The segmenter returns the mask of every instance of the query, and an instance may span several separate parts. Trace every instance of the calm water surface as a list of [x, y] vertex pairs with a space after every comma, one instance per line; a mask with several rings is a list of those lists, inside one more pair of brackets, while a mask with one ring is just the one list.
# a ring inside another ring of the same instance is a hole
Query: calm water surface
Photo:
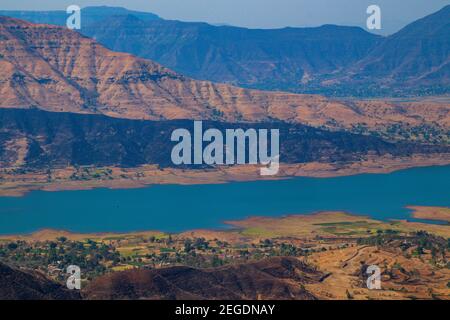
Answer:
[[410, 219], [410, 211], [404, 207], [410, 205], [433, 206], [450, 206], [450, 166], [407, 169], [389, 174], [365, 174], [353, 176], [332, 178], [298, 178], [276, 181], [238, 182], [216, 185], [159, 185], [138, 189], [125, 189], [121, 190], [99, 189], [83, 191], [68, 191], [54, 192], [34, 191], [23, 197], [0, 197], [0, 234], [26, 233], [45, 228], [63, 229], [78, 232], [120, 232], [144, 230], [160, 230], [174, 232], [197, 228], [212, 228], [223, 227], [223, 221], [257, 215], [262, 216], [280, 216], [288, 214], [306, 214], [326, 210], [341, 210], [370, 216], [377, 219]]

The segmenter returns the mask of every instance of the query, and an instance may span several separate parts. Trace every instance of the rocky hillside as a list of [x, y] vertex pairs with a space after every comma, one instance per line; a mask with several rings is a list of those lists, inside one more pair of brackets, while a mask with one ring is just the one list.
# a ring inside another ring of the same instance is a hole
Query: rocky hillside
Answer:
[[390, 103], [379, 101], [333, 101], [320, 96], [251, 90], [203, 81], [196, 81], [165, 68], [154, 62], [135, 57], [129, 54], [113, 52], [100, 45], [93, 40], [62, 27], [34, 24], [11, 18], [0, 17], [0, 93], [2, 97], [0, 108], [37, 108], [49, 111], [100, 114], [122, 118], [159, 120], [166, 119], [204, 119], [228, 122], [254, 122], [278, 120], [337, 129], [354, 129], [366, 131], [382, 131], [392, 127], [410, 128], [433, 126], [445, 134], [450, 122], [449, 118], [450, 105], [441, 103]]
[[[153, 15], [119, 8], [91, 7], [82, 9], [83, 25], [81, 32], [113, 50], [126, 52], [158, 62], [185, 75], [198, 79], [229, 83], [249, 88], [279, 90], [307, 93], [321, 93], [332, 96], [387, 96], [432, 95], [449, 93], [450, 81], [449, 61], [450, 57], [450, 5], [439, 11], [412, 23], [393, 35], [386, 37], [376, 36], [360, 28], [326, 25], [316, 28], [287, 28], [271, 30], [250, 29], [226, 26], [213, 26], [208, 24], [165, 20]], [[0, 15], [6, 15], [34, 22], [64, 25], [68, 14], [62, 11], [37, 12], [29, 11], [0, 11]]]
[[[355, 27], [345, 27], [330, 25], [314, 28], [288, 28], [272, 30], [262, 29], [253, 29], [225, 26], [215, 26], [205, 23], [197, 23], [158, 19], [154, 17], [147, 17], [140, 13], [118, 8], [98, 7], [88, 7], [82, 9], [83, 24], [80, 32], [98, 41], [114, 51], [126, 52], [155, 61], [180, 73], [194, 78], [219, 82], [225, 82], [239, 86], [268, 89], [292, 89], [302, 82], [319, 74], [335, 72], [356, 62], [367, 54], [382, 38]], [[0, 15], [2, 14], [37, 23], [46, 23], [64, 26], [68, 15], [63, 11], [34, 12], [30, 11], [0, 11]]]
[[324, 274], [294, 258], [273, 258], [257, 262], [235, 265], [212, 269], [196, 269], [188, 267], [174, 267], [148, 270], [140, 269], [112, 273], [96, 279], [84, 291], [84, 296], [88, 299], [167, 299], [174, 300], [193, 299], [246, 300], [250, 299], [315, 300], [315, 296], [306, 290], [303, 286], [304, 284], [320, 282]]

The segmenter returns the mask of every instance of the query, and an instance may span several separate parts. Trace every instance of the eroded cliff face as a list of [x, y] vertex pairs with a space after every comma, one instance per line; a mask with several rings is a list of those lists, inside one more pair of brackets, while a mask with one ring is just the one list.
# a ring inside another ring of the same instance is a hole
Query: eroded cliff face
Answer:
[[[227, 83], [248, 88], [324, 94], [330, 96], [391, 97], [448, 95], [450, 86], [450, 5], [438, 11], [411, 23], [396, 33], [386, 37], [377, 36], [357, 27], [330, 25], [306, 28], [252, 29], [228, 26], [215, 26], [199, 22], [186, 22], [162, 19], [152, 14], [127, 10], [123, 8], [95, 7], [82, 8], [83, 26], [80, 32], [115, 51], [125, 52], [158, 62], [182, 74], [198, 79]], [[0, 11], [0, 15], [5, 15], [37, 23], [45, 23], [66, 26], [67, 15], [65, 11]]]
[[49, 111], [84, 113], [99, 113], [119, 118], [159, 120], [164, 119], [204, 119], [228, 122], [245, 121], [269, 121], [275, 119], [285, 121], [332, 128], [352, 129], [356, 126], [363, 126], [373, 130], [395, 125], [406, 126], [418, 126], [431, 124], [443, 128], [449, 128], [450, 105], [445, 103], [391, 103], [380, 101], [334, 101], [321, 96], [250, 90], [227, 85], [189, 79], [149, 60], [138, 58], [128, 54], [113, 52], [100, 45], [93, 40], [62, 27], [34, 24], [11, 18], [0, 17], [0, 96], [0, 108], [37, 108]]

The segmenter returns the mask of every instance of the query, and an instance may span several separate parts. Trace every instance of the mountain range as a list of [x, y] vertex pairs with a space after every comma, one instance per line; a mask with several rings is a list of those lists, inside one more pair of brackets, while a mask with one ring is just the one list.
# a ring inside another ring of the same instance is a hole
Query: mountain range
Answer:
[[[231, 85], [191, 79], [150, 60], [139, 58], [130, 54], [111, 51], [92, 39], [63, 27], [32, 23], [10, 17], [0, 17], [0, 108], [12, 110], [1, 110], [0, 133], [0, 162], [4, 166], [18, 166], [37, 167], [73, 165], [107, 165], [134, 166], [149, 163], [156, 163], [163, 166], [169, 165], [170, 143], [169, 132], [178, 127], [188, 127], [193, 121], [173, 122], [177, 120], [204, 120], [218, 128], [259, 126], [278, 127], [283, 135], [282, 160], [289, 163], [313, 161], [359, 161], [369, 154], [407, 156], [416, 153], [433, 153], [447, 152], [447, 148], [427, 147], [422, 143], [447, 145], [450, 125], [450, 107], [447, 103], [429, 102], [397, 102], [353, 100], [339, 101], [321, 96], [240, 88]], [[394, 144], [398, 140], [408, 140], [401, 144]]]
[[322, 96], [253, 90], [205, 81], [194, 80], [164, 67], [157, 63], [125, 53], [110, 51], [95, 41], [63, 27], [35, 24], [12, 18], [0, 17], [0, 92], [2, 97], [0, 108], [37, 108], [48, 111], [100, 114], [121, 118], [156, 120], [191, 119], [214, 120], [226, 122], [254, 122], [278, 120], [334, 129], [359, 127], [363, 126], [371, 128], [396, 125], [418, 126], [429, 124], [445, 127], [449, 125], [448, 104], [414, 102], [392, 103], [381, 101], [341, 101], [329, 99]]
[[[121, 8], [89, 7], [82, 9], [82, 28], [80, 32], [115, 51], [127, 52], [140, 57], [153, 60], [184, 75], [197, 79], [229, 83], [243, 87], [270, 90], [280, 90], [304, 93], [319, 93], [332, 96], [383, 96], [432, 95], [448, 93], [450, 85], [450, 4], [437, 12], [412, 23], [393, 35], [384, 37], [372, 34], [360, 28], [330, 25], [312, 28], [250, 29], [228, 26], [215, 26], [207, 24], [162, 19], [153, 14], [130, 11]], [[64, 25], [67, 14], [63, 11], [36, 12], [30, 11], [0, 11], [0, 15], [7, 15], [38, 23]]]

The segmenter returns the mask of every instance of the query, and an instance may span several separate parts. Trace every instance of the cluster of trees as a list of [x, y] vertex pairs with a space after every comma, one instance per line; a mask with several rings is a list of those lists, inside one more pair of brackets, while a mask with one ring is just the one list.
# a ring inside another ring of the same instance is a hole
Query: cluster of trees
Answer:
[[83, 271], [83, 276], [88, 279], [104, 274], [107, 270], [106, 263], [113, 266], [121, 263], [120, 255], [112, 246], [102, 243], [97, 243], [89, 239], [87, 242], [71, 241], [64, 237], [60, 237], [55, 241], [48, 241], [31, 243], [23, 241], [16, 241], [0, 245], [0, 259], [11, 264], [36, 269], [40, 269], [48, 273], [50, 269], [60, 271], [56, 276], [62, 279], [66, 277], [65, 271], [69, 265], [78, 265]]
[[429, 233], [425, 231], [419, 231], [411, 233], [408, 235], [402, 235], [397, 232], [399, 231], [391, 230], [378, 230], [377, 235], [365, 238], [358, 239], [358, 244], [364, 244], [395, 248], [400, 248], [408, 257], [410, 252], [415, 256], [420, 256], [428, 252], [431, 254], [431, 262], [434, 263], [442, 262], [448, 266], [446, 256], [449, 249], [450, 251], [450, 239], [446, 239]]
[[151, 266], [156, 267], [168, 265], [183, 265], [200, 268], [216, 267], [232, 263], [241, 262], [251, 260], [258, 260], [266, 257], [275, 256], [302, 256], [308, 252], [304, 249], [300, 248], [288, 243], [278, 242], [268, 239], [262, 241], [258, 244], [232, 246], [227, 242], [216, 239], [212, 241], [208, 241], [204, 238], [185, 238], [181, 243], [174, 241], [170, 237], [163, 239], [156, 239], [152, 237], [149, 242], [155, 242], [163, 244], [159, 250], [141, 257], [137, 254], [128, 258], [128, 263], [146, 267]]

